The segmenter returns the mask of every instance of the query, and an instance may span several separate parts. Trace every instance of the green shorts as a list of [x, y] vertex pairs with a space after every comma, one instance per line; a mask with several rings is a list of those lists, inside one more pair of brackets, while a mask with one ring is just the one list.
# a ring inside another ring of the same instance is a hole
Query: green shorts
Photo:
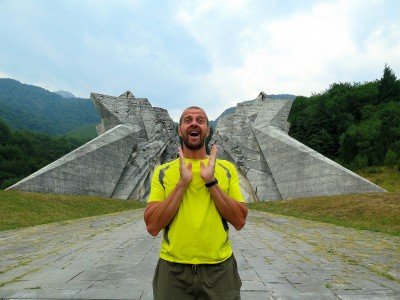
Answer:
[[232, 300], [240, 300], [240, 294], [241, 280], [238, 271], [236, 260], [233, 255], [223, 262], [218, 264], [205, 264], [195, 265], [174, 263], [159, 259], [155, 272], [153, 282], [153, 292], [155, 300], [175, 300], [198, 299], [204, 299], [217, 300], [221, 299]]

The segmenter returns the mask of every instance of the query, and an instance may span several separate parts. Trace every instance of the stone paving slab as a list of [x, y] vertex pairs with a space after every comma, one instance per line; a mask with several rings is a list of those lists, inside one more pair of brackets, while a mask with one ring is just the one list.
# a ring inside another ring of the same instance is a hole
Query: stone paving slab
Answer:
[[[368, 299], [400, 299], [400, 238], [367, 231], [361, 231], [255, 211], [250, 211], [246, 227], [238, 233], [232, 228], [232, 243], [242, 279], [242, 300], [272, 299], [344, 299], [349, 300]], [[102, 216], [0, 232], [0, 299], [152, 299], [151, 283], [160, 247], [160, 235], [155, 238], [146, 233], [142, 209]]]

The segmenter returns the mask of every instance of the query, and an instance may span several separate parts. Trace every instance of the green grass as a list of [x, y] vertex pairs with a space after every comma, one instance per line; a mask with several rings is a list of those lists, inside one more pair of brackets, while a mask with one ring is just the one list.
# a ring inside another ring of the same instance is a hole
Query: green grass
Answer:
[[380, 167], [373, 167], [367, 168], [356, 173], [361, 176], [374, 183], [380, 186], [386, 190], [390, 192], [400, 192], [400, 169], [399, 171], [400, 165], [396, 168]]
[[368, 230], [385, 233], [391, 235], [400, 236], [400, 193], [373, 193], [369, 194], [360, 194], [337, 196], [332, 196], [275, 201], [267, 202], [249, 203], [248, 208], [291, 216], [310, 220], [330, 223], [341, 226], [350, 227], [357, 229]]
[[[331, 223], [336, 225], [375, 231], [397, 236], [400, 236], [400, 173], [398, 168], [380, 168], [363, 169], [358, 174], [386, 189], [389, 193], [379, 193], [333, 196], [253, 203], [248, 204], [249, 208], [311, 220]], [[144, 203], [133, 201], [111, 199], [92, 196], [60, 195], [0, 190], [0, 230], [5, 230], [79, 218], [105, 214], [144, 207]]]
[[286, 200], [252, 203], [247, 204], [249, 208], [279, 214], [316, 221], [331, 223], [340, 226], [351, 227], [357, 229], [374, 231], [397, 236], [400, 236], [400, 175], [399, 168], [377, 167], [361, 170], [358, 174], [388, 191], [388, 193], [378, 193], [332, 196]]
[[119, 200], [92, 196], [70, 195], [60, 195], [40, 193], [35, 193], [15, 191], [8, 191], [0, 190], [0, 230], [6, 230], [43, 224], [87, 217], [140, 208], [146, 205], [137, 201]]

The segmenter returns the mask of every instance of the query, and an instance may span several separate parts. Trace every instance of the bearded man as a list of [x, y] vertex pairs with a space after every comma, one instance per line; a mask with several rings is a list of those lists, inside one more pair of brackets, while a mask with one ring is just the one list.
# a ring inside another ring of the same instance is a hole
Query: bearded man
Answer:
[[183, 142], [183, 148], [178, 148], [179, 158], [158, 167], [153, 176], [150, 195], [144, 214], [144, 218], [148, 232], [155, 237], [163, 229], [160, 257], [155, 272], [153, 282], [153, 289], [154, 299], [230, 299], [240, 299], [241, 280], [238, 271], [229, 236], [229, 223], [237, 230], [241, 230], [245, 224], [248, 211], [240, 189], [238, 176], [235, 168], [229, 161], [216, 159], [217, 145], [213, 145], [209, 157], [206, 152], [205, 140], [210, 134], [208, 118], [204, 110], [195, 106], [191, 106], [183, 111], [179, 122], [178, 133]]

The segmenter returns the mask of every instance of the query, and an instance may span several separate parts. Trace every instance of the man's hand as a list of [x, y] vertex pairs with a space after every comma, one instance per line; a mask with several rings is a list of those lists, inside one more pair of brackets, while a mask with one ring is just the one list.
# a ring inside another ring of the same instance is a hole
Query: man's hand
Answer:
[[209, 159], [207, 166], [205, 166], [203, 161], [200, 162], [201, 172], [200, 170], [200, 175], [203, 180], [207, 183], [212, 181], [215, 179], [214, 174], [215, 170], [216, 156], [218, 149], [216, 144], [215, 143], [212, 147], [210, 154]]
[[192, 168], [192, 164], [193, 163], [189, 162], [187, 167], [185, 163], [185, 158], [181, 147], [179, 145], [178, 150], [180, 165], [180, 181], [184, 186], [188, 186], [192, 180], [193, 176], [192, 171], [191, 173]]

